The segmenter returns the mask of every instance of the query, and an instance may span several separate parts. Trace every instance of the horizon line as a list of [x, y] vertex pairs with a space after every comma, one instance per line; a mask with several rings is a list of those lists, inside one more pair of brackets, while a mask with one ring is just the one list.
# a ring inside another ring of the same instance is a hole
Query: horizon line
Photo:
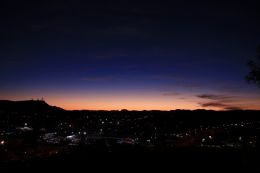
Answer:
[[160, 109], [129, 109], [125, 108], [115, 109], [71, 109], [65, 108], [61, 106], [52, 105], [48, 104], [48, 102], [43, 99], [37, 99], [19, 100], [9, 100], [5, 99], [1, 100], [0, 98], [0, 101], [20, 102], [33, 101], [44, 102], [50, 106], [60, 108], [66, 111], [120, 111], [128, 111], [132, 112], [137, 111], [135, 112], [150, 111], [159, 111], [163, 112], [178, 111], [213, 111], [220, 112], [237, 111], [260, 111], [260, 109], [225, 109], [202, 109], [179, 109], [181, 108], [175, 109], [164, 109], [166, 110]]

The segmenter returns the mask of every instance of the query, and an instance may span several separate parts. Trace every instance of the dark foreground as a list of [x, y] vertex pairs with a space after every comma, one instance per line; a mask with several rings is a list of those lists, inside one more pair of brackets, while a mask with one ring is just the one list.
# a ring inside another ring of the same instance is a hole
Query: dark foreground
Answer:
[[9, 162], [1, 164], [1, 170], [14, 171], [41, 172], [52, 171], [56, 170], [74, 172], [83, 170], [83, 172], [96, 171], [106, 171], [104, 172], [115, 171], [121, 172], [130, 171], [143, 171], [148, 172], [152, 171], [165, 172], [234, 172], [260, 172], [259, 159], [259, 153], [248, 151], [244, 153], [233, 151], [200, 150], [186, 149], [184, 150], [180, 150], [168, 153], [130, 153], [130, 151], [123, 153], [115, 153], [111, 154], [105, 153], [87, 153], [83, 150], [76, 151], [68, 156], [56, 156], [43, 159], [36, 159], [24, 161]]
[[56, 107], [52, 107], [42, 101], [28, 101], [20, 102], [0, 101], [0, 164], [1, 170], [16, 170], [34, 171], [58, 169], [69, 170], [82, 169], [86, 171], [91, 169], [100, 170], [115, 170], [123, 172], [127, 170], [137, 171], [141, 169], [147, 172], [151, 170], [166, 171], [166, 169], [173, 170], [198, 172], [260, 172], [260, 154], [259, 150], [260, 128], [260, 122], [259, 111], [226, 111], [220, 112], [200, 110], [192, 111], [179, 110], [175, 111], [103, 111], [66, 111]]

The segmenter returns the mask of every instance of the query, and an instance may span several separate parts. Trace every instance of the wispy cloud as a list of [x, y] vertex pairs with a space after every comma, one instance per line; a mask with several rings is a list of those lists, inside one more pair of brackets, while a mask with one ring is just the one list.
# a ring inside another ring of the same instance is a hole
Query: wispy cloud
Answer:
[[198, 103], [203, 107], [217, 107], [222, 108], [226, 107], [226, 105], [222, 103], [218, 102], [207, 102], [205, 103]]
[[232, 107], [225, 107], [226, 110], [241, 110], [243, 108], [236, 106], [238, 107], [234, 106], [230, 106]]
[[222, 100], [231, 99], [234, 97], [230, 96], [220, 95], [206, 94], [200, 94], [202, 95], [198, 95], [196, 96], [203, 99], [218, 100]]
[[207, 108], [208, 107], [218, 108], [226, 110], [238, 110], [243, 108], [239, 106], [238, 107], [237, 102], [238, 100], [234, 99], [237, 97], [233, 96], [224, 95], [208, 94], [202, 94], [198, 95], [195, 95], [199, 98], [207, 100], [208, 101], [203, 102], [199, 102], [198, 104], [203, 107]]
[[209, 102], [197, 103], [201, 106], [205, 108], [209, 107], [218, 108], [226, 110], [239, 110], [243, 109], [243, 108], [239, 106], [234, 103], [224, 103], [221, 101], [216, 101], [214, 102]]

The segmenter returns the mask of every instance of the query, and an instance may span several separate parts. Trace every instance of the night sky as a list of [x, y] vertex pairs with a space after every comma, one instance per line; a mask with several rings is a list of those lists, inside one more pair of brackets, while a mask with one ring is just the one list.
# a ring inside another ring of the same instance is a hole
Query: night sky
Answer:
[[23, 100], [43, 98], [50, 104], [67, 109], [116, 110], [124, 109], [135, 110], [213, 109], [218, 110], [245, 109], [260, 109], [260, 88], [246, 82], [245, 77], [249, 71], [247, 61], [256, 55], [256, 48], [260, 43], [260, 11], [258, 0], [241, 2], [215, 1], [176, 1], [172, 0], [160, 1], [135, 1], [131, 0], [111, 1], [76, 1], [57, 0], [29, 3], [25, 1], [1, 0], [0, 5], [0, 99], [17, 100]]

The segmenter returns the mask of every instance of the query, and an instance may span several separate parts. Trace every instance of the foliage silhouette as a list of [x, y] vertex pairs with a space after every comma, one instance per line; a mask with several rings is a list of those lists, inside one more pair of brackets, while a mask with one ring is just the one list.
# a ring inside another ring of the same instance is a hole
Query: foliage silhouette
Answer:
[[246, 78], [248, 82], [252, 82], [256, 84], [259, 88], [260, 86], [260, 45], [257, 49], [257, 55], [255, 59], [254, 60], [250, 60], [248, 63], [249, 69], [250, 67], [250, 71], [249, 73], [246, 77]]

